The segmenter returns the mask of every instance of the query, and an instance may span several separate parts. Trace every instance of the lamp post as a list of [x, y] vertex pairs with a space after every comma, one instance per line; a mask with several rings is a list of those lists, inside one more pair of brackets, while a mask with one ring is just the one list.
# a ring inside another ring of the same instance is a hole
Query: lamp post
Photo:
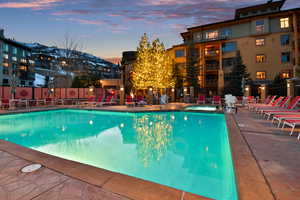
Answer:
[[125, 86], [121, 85], [120, 90], [120, 104], [123, 105], [125, 104], [125, 98], [124, 87]]

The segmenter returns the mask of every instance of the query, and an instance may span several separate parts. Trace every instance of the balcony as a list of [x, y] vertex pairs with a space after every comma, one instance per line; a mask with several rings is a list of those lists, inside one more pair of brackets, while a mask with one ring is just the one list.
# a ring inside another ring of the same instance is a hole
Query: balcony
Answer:
[[230, 37], [228, 36], [221, 35], [213, 38], [205, 38], [199, 39], [196, 41], [202, 43], [215, 41], [226, 40]]
[[217, 87], [218, 85], [218, 79], [206, 79], [205, 83], [206, 87]]
[[219, 70], [220, 66], [216, 64], [206, 64], [205, 67], [206, 70]]

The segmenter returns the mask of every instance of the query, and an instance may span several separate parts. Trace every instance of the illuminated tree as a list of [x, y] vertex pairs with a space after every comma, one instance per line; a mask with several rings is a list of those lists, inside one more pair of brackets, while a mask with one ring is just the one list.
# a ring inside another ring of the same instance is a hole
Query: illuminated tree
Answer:
[[173, 129], [173, 120], [169, 119], [167, 115], [156, 115], [152, 116], [144, 115], [142, 117], [138, 115], [135, 119], [134, 128], [136, 132], [137, 146], [138, 156], [144, 165], [145, 166], [149, 166], [152, 161], [158, 161], [164, 156], [171, 144], [171, 140]]
[[157, 39], [153, 41], [152, 46], [149, 42], [146, 34], [144, 34], [141, 39], [141, 40], [137, 49], [137, 57], [136, 61], [133, 66], [133, 73], [132, 77], [133, 87], [136, 89], [146, 89], [150, 87], [155, 89], [159, 89], [166, 88], [174, 86], [175, 82], [174, 81], [172, 64], [163, 44]]

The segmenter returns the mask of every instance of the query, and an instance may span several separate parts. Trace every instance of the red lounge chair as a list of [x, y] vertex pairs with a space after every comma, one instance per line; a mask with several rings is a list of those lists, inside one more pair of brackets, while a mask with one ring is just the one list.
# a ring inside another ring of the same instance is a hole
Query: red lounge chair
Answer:
[[135, 103], [131, 95], [127, 95], [126, 98], [125, 106], [126, 105], [134, 106], [135, 104]]
[[290, 101], [291, 97], [286, 97], [279, 103], [278, 107], [270, 107], [264, 108], [258, 111], [260, 114], [264, 114], [265, 111], [269, 110], [280, 109], [284, 109], [289, 101]]
[[199, 96], [196, 103], [199, 104], [205, 104], [206, 98], [204, 95], [199, 95]]
[[273, 124], [275, 121], [278, 121], [278, 127], [280, 127], [282, 121], [283, 122], [284, 120], [293, 119], [299, 119], [300, 121], [300, 113], [298, 113], [296, 114], [279, 115], [274, 115], [272, 121]]
[[111, 105], [116, 103], [114, 102], [113, 102], [115, 95], [113, 94], [109, 95], [105, 100], [105, 101], [98, 105]]
[[89, 96], [91, 97], [88, 97], [87, 101], [85, 101], [81, 102], [81, 105], [94, 105], [96, 103], [95, 98], [94, 96]]
[[270, 104], [266, 105], [259, 105], [255, 106], [254, 110], [255, 112], [259, 112], [263, 109], [278, 107], [281, 102], [283, 101], [284, 97], [278, 97], [275, 101]]
[[[292, 136], [295, 128], [296, 126], [300, 126], [300, 119], [286, 119], [286, 121], [285, 119], [282, 127], [282, 131], [285, 127], [286, 126], [288, 126], [292, 128], [290, 134], [290, 136]], [[298, 133], [298, 140], [300, 140], [300, 133]]]
[[300, 110], [294, 110], [294, 109], [297, 105], [300, 100], [300, 96], [297, 96], [293, 98], [285, 109], [284, 108], [280, 109], [276, 109], [270, 110], [265, 111], [264, 114], [267, 118], [267, 119], [271, 119], [271, 116], [276, 115], [293, 114], [297, 114]]
[[221, 104], [221, 97], [219, 96], [213, 96], [212, 103], [213, 104]]
[[265, 102], [263, 103], [254, 103], [248, 104], [248, 109], [250, 110], [254, 110], [257, 106], [270, 105], [273, 103], [276, 97], [277, 96], [270, 96], [270, 98], [266, 98]]
[[0, 108], [4, 108], [3, 109], [11, 107], [10, 106], [9, 99], [1, 99], [0, 106]]
[[145, 101], [143, 96], [137, 96], [137, 105], [141, 105], [140, 106], [148, 104], [145, 102], [147, 101]]

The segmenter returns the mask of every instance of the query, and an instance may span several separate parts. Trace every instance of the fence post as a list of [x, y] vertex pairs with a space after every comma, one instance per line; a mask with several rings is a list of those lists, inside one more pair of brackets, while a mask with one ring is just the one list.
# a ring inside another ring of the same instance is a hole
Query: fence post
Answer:
[[294, 91], [295, 85], [293, 80], [292, 79], [288, 79], [290, 80], [287, 80], [287, 96], [294, 96], [295, 95]]
[[251, 86], [250, 85], [246, 85], [245, 87], [244, 96], [251, 96]]
[[261, 98], [262, 100], [266, 99], [267, 93], [267, 89], [268, 89], [266, 84], [262, 84], [260, 87], [261, 91]]

